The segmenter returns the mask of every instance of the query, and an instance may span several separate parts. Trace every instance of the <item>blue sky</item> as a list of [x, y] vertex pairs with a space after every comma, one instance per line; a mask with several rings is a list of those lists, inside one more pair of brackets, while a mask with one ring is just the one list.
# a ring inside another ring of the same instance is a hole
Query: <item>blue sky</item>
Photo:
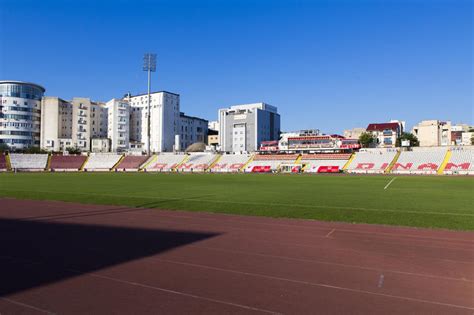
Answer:
[[282, 1], [275, 0], [233, 1], [47, 1], [0, 0], [0, 79], [31, 81], [45, 86], [47, 95], [59, 96], [66, 99], [79, 96], [106, 101], [130, 91], [134, 94], [146, 92], [146, 74], [141, 71], [142, 54], [149, 51], [158, 53], [157, 73], [153, 76], [153, 90], [167, 90], [181, 94], [181, 110], [210, 120], [217, 119], [217, 109], [231, 105], [262, 101], [277, 106], [282, 116], [282, 130], [318, 128], [325, 132], [337, 132], [354, 127], [365, 127], [368, 123], [402, 119], [410, 126], [423, 119], [449, 120], [473, 124], [473, 2], [469, 0], [440, 0]]

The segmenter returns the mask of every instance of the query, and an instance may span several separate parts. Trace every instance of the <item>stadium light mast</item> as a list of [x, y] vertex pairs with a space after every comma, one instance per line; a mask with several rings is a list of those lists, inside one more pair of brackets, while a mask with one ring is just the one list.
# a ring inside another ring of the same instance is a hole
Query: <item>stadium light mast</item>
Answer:
[[151, 102], [150, 98], [151, 86], [151, 72], [155, 72], [156, 70], [156, 54], [152, 53], [145, 53], [143, 59], [143, 71], [147, 71], [148, 73], [148, 87], [147, 114], [147, 137], [148, 141], [147, 146], [147, 154], [151, 155]]

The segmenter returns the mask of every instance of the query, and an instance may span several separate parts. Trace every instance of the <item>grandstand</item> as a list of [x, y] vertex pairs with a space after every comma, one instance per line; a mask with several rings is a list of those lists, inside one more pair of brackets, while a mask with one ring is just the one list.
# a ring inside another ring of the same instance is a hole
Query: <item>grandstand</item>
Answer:
[[170, 171], [174, 169], [187, 157], [186, 155], [178, 154], [166, 153], [162, 153], [151, 158], [153, 159], [151, 163], [147, 165], [144, 169], [146, 171]]
[[444, 169], [444, 174], [451, 174], [474, 175], [474, 147], [463, 147], [459, 148], [451, 148], [451, 156], [449, 160]]
[[17, 154], [13, 153], [9, 155], [12, 169], [17, 170], [23, 170], [34, 171], [43, 170], [46, 168], [48, 160], [48, 154]]
[[221, 156], [221, 158], [211, 167], [210, 172], [237, 172], [244, 167], [246, 163], [250, 160], [252, 154], [226, 154]]
[[245, 172], [261, 173], [270, 172], [274, 172], [278, 170], [280, 165], [284, 163], [289, 164], [295, 163], [297, 158], [299, 157], [299, 154], [264, 154], [260, 155], [255, 155], [254, 159], [245, 167]]
[[53, 171], [78, 171], [87, 159], [87, 156], [77, 155], [52, 155], [51, 158], [50, 162], [50, 166], [49, 168]]
[[149, 156], [145, 156], [139, 155], [138, 156], [128, 155], [129, 156], [125, 156], [115, 168], [116, 170], [121, 171], [138, 171], [143, 164], [150, 158]]
[[6, 155], [2, 153], [0, 153], [0, 171], [4, 171], [8, 170], [8, 166], [6, 158]]
[[308, 173], [316, 173], [339, 172], [350, 158], [351, 154], [303, 154], [301, 158], [301, 163], [303, 166], [303, 172]]
[[114, 166], [114, 165], [118, 163], [122, 156], [122, 155], [117, 154], [101, 153], [97, 153], [95, 154], [91, 154], [84, 167], [85, 172], [86, 171], [107, 171], [111, 170]]
[[397, 161], [394, 165], [392, 169], [392, 173], [401, 174], [436, 174], [441, 165], [442, 164], [447, 152], [447, 148], [437, 147], [431, 148], [413, 148], [412, 151], [402, 151]]
[[187, 172], [201, 172], [206, 170], [218, 156], [214, 154], [206, 153], [190, 153], [186, 160], [177, 167], [177, 170]]
[[350, 173], [383, 173], [390, 165], [397, 155], [398, 151], [397, 149], [365, 149], [356, 153], [354, 158], [349, 165], [346, 170]]

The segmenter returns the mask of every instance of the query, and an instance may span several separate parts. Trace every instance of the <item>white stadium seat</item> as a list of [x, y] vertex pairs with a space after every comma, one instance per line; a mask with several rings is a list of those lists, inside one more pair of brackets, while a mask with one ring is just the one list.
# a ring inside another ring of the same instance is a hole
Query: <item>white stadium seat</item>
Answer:
[[11, 153], [10, 156], [11, 165], [12, 169], [31, 170], [42, 170], [46, 168], [48, 159], [48, 154], [19, 154]]
[[84, 168], [87, 171], [105, 171], [109, 170], [119, 161], [122, 156], [123, 155], [115, 154], [109, 154], [105, 153], [101, 154], [97, 153], [98, 154], [91, 154]]

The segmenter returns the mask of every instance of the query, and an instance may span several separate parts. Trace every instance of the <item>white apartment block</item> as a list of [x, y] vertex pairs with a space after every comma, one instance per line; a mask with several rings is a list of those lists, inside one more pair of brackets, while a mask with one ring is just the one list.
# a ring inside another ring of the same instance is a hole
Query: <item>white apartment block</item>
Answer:
[[111, 143], [111, 150], [115, 152], [121, 152], [129, 150], [129, 144], [130, 134], [129, 130], [130, 114], [130, 108], [129, 104], [127, 100], [113, 99], [106, 103], [105, 107], [108, 113], [107, 118], [108, 125], [107, 132], [107, 136]]
[[[163, 91], [151, 93], [150, 98], [151, 105], [150, 112], [150, 123], [151, 127], [150, 132], [151, 139], [150, 148], [152, 152], [172, 152], [174, 149], [175, 139], [175, 135], [179, 134], [180, 122], [180, 98], [178, 94]], [[140, 144], [145, 151], [148, 145], [148, 94], [143, 94], [134, 96], [129, 95], [124, 99], [129, 101], [130, 109], [130, 141], [138, 145]]]

